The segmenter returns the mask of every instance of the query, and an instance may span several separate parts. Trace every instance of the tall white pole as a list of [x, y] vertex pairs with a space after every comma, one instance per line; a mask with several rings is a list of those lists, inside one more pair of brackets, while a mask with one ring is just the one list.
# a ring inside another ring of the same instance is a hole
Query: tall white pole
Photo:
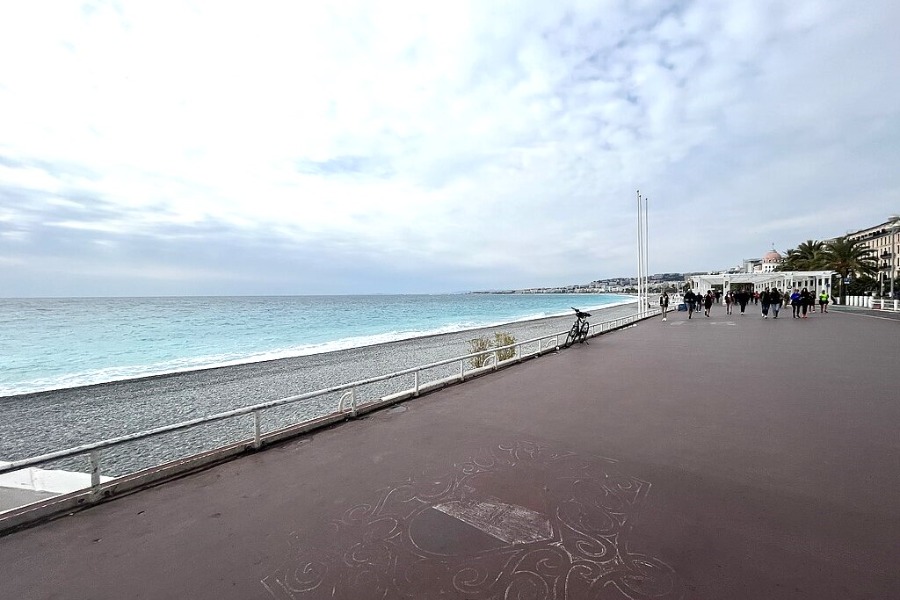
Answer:
[[638, 315], [643, 315], [644, 310], [643, 295], [643, 234], [641, 196], [639, 189], [637, 192], [637, 277], [637, 287], [638, 305], [637, 309]]
[[644, 201], [644, 225], [645, 229], [644, 240], [644, 267], [645, 283], [644, 287], [645, 293], [645, 308], [649, 310], [649, 300], [650, 296], [649, 291], [649, 223], [648, 200], [645, 196]]

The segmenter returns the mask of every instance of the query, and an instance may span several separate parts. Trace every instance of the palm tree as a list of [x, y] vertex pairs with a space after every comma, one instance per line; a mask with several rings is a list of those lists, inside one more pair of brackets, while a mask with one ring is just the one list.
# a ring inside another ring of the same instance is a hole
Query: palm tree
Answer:
[[785, 271], [814, 271], [826, 268], [826, 243], [811, 239], [798, 245], [797, 249], [792, 249], [788, 250], [785, 256], [785, 260], [778, 270]]
[[835, 271], [841, 276], [841, 298], [843, 304], [845, 296], [844, 282], [852, 272], [858, 276], [864, 275], [873, 276], [877, 271], [876, 257], [871, 256], [872, 250], [861, 245], [859, 241], [851, 240], [844, 235], [825, 245], [823, 255], [825, 268]]
[[786, 251], [783, 255], [783, 259], [782, 264], [776, 267], [775, 271], [789, 271], [796, 270], [794, 266], [796, 262], [796, 257], [797, 249], [791, 248]]
[[813, 271], [825, 268], [827, 258], [825, 254], [826, 246], [824, 242], [816, 240], [809, 240], [800, 244], [797, 249], [806, 263], [807, 267], [805, 270]]

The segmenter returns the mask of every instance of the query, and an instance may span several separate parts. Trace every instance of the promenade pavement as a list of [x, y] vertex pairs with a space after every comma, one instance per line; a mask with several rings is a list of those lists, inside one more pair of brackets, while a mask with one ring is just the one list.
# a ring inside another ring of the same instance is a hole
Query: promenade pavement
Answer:
[[711, 318], [675, 313], [564, 350], [69, 516], [0, 538], [0, 597], [7, 599], [105, 599], [148, 598], [297, 600], [306, 598], [615, 599], [900, 599], [897, 553], [900, 536], [900, 400], [897, 391], [899, 323], [895, 315], [836, 310], [804, 319], [762, 319], [751, 305], [746, 316], [724, 314], [724, 306], [714, 306]]

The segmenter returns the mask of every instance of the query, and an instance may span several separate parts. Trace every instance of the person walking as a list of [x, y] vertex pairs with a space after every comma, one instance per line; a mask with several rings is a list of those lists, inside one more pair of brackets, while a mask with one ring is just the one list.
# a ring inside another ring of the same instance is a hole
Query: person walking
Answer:
[[705, 316], [708, 317], [710, 316], [710, 310], [714, 300], [713, 292], [710, 289], [705, 296], [703, 302], [704, 302]]
[[726, 314], [731, 316], [732, 312], [732, 307], [734, 303], [734, 297], [733, 293], [730, 289], [725, 295]]
[[669, 303], [669, 297], [667, 293], [668, 292], [664, 292], [660, 298], [659, 302], [662, 314], [662, 321], [667, 321], [667, 314]]
[[783, 300], [781, 294], [777, 288], [770, 291], [769, 300], [771, 309], [773, 313], [773, 319], [777, 319], [782, 305]]
[[770, 306], [770, 292], [768, 288], [764, 288], [766, 289], [760, 294], [761, 315], [767, 320]]
[[807, 288], [804, 287], [801, 291], [800, 295], [802, 318], [807, 318], [807, 313], [808, 309], [812, 304], [812, 298]]
[[743, 317], [746, 307], [751, 297], [749, 292], [745, 288], [738, 291], [735, 297], [740, 307], [740, 313]]
[[689, 289], [684, 296], [685, 303], [687, 307], [688, 313], [688, 318], [691, 319], [695, 308], [695, 304], [697, 300], [695, 293]]
[[800, 303], [801, 299], [799, 289], [798, 291], [795, 287], [793, 291], [790, 295], [790, 301], [792, 308], [792, 318], [800, 318]]
[[828, 312], [827, 308], [829, 303], [829, 295], [827, 291], [823, 290], [819, 296], [819, 301], [820, 309], [823, 314]]

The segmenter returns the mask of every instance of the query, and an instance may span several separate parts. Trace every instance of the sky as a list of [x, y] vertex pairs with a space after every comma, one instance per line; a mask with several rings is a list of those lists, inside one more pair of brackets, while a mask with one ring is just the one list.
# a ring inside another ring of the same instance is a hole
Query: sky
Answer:
[[737, 0], [692, 2], [528, 0], [253, 2], [55, 2], [0, 2], [0, 297], [430, 293], [567, 285], [636, 274], [636, 194], [647, 198], [650, 273], [725, 270], [774, 248], [784, 251], [808, 239], [827, 239], [883, 222], [900, 209], [900, 3], [896, 1]]

